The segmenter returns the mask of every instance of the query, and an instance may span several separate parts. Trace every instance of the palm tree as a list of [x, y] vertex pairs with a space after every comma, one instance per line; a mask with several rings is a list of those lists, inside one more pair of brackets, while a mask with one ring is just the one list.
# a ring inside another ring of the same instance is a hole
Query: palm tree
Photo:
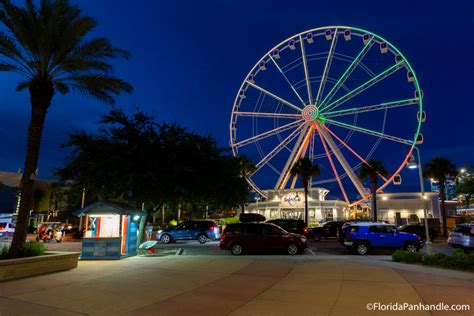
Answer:
[[300, 176], [304, 188], [305, 202], [305, 223], [308, 227], [308, 200], [309, 182], [312, 177], [316, 177], [320, 175], [320, 169], [318, 165], [314, 165], [311, 159], [307, 158], [300, 158], [293, 166], [290, 171], [292, 176]]
[[449, 159], [438, 157], [433, 159], [424, 166], [423, 174], [425, 178], [431, 178], [439, 183], [439, 195], [441, 202], [441, 209], [443, 225], [443, 236], [446, 237], [447, 235], [447, 217], [445, 204], [446, 194], [446, 181], [449, 176], [456, 176], [457, 172], [455, 164], [453, 164]]
[[[464, 201], [466, 209], [467, 208], [469, 208], [471, 199], [474, 194], [474, 177], [470, 176], [463, 179], [462, 182], [458, 183], [457, 187], [456, 188], [456, 193], [464, 196]], [[1, 190], [1, 183], [0, 185], [0, 192]]]
[[377, 221], [377, 196], [378, 178], [379, 176], [388, 177], [388, 172], [381, 161], [374, 160], [370, 160], [367, 164], [362, 164], [361, 168], [359, 169], [358, 176], [361, 181], [365, 181], [368, 177], [370, 183], [372, 198], [372, 211], [373, 215], [372, 217], [374, 221]]
[[31, 104], [31, 116], [28, 131], [26, 154], [21, 182], [22, 198], [20, 202], [18, 218], [15, 232], [8, 257], [19, 257], [26, 237], [26, 227], [33, 188], [34, 174], [37, 167], [42, 134], [47, 112], [56, 93], [64, 95], [72, 90], [108, 103], [114, 103], [114, 96], [124, 92], [132, 92], [132, 85], [112, 75], [113, 67], [110, 63], [111, 59], [119, 57], [128, 58], [128, 52], [113, 47], [109, 40], [103, 37], [88, 39], [84, 38], [98, 24], [93, 18], [83, 15], [78, 6], [72, 5], [66, 0], [41, 0], [39, 8], [30, 0], [25, 0], [23, 7], [17, 6], [8, 0], [0, 0], [0, 19], [7, 31], [0, 31], [0, 56], [4, 57], [0, 64], [0, 71], [15, 72], [23, 77], [17, 87], [17, 91], [28, 90]]

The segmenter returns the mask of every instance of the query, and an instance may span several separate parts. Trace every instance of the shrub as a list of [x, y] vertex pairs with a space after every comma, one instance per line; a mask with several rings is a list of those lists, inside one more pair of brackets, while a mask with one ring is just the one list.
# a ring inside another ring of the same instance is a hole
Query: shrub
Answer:
[[392, 259], [397, 262], [418, 263], [422, 263], [423, 265], [436, 266], [440, 266], [445, 268], [467, 270], [474, 271], [474, 253], [466, 253], [462, 250], [455, 250], [452, 255], [441, 254], [441, 253], [430, 255], [425, 255], [418, 253], [411, 253], [406, 251], [398, 250], [392, 254]]
[[6, 258], [7, 254], [9, 250], [9, 246], [5, 245], [4, 244], [0, 251], [0, 259]]
[[423, 255], [417, 252], [411, 252], [399, 250], [396, 250], [392, 255], [392, 259], [397, 262], [402, 261], [410, 263], [418, 263], [422, 261]]
[[177, 220], [173, 219], [169, 221], [168, 225], [171, 227], [177, 226], [178, 222], [177, 224]]
[[27, 241], [24, 246], [23, 251], [23, 257], [30, 257], [44, 255], [45, 251], [44, 244], [38, 241]]

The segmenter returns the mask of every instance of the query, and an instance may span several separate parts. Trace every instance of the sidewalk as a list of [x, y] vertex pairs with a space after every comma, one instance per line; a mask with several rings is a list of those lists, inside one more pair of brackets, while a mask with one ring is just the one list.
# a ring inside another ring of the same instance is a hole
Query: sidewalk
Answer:
[[[373, 260], [367, 261], [358, 257], [348, 257], [342, 260], [331, 257], [290, 257], [278, 256], [232, 257], [202, 256], [171, 256], [161, 258], [145, 257], [135, 257], [119, 261], [82, 261], [77, 269], [69, 271], [21, 280], [0, 283], [0, 315], [36, 315], [50, 313], [57, 315], [116, 315], [120, 314], [135, 315], [295, 315], [385, 315], [387, 311], [370, 311], [365, 307], [369, 303], [383, 303], [466, 304], [471, 303], [471, 311], [452, 313], [456, 315], [474, 315], [474, 274], [429, 268], [425, 274], [423, 268]], [[430, 315], [429, 312], [398, 311], [392, 313], [398, 315]], [[431, 315], [450, 315], [450, 312], [431, 312]]]

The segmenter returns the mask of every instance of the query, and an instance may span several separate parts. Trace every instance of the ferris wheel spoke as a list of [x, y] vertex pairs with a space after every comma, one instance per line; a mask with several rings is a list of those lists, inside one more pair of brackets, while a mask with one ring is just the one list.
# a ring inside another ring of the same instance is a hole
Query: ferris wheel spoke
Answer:
[[416, 104], [418, 104], [419, 100], [418, 98], [412, 98], [410, 99], [400, 100], [373, 105], [353, 108], [329, 112], [325, 112], [324, 117], [328, 118], [341, 116], [348, 115], [352, 115], [366, 112], [370, 112], [374, 111], [383, 110], [400, 107]]
[[343, 96], [336, 100], [324, 106], [320, 110], [323, 114], [325, 110], [326, 111], [332, 110], [336, 108], [345, 102], [367, 89], [391, 75], [401, 68], [405, 61], [400, 61], [377, 75]]
[[304, 101], [293, 85], [275, 60], [269, 53], [268, 55], [269, 57], [277, 68], [286, 81], [288, 83], [295, 94], [301, 102], [304, 108], [306, 105]]
[[271, 97], [275, 99], [299, 112], [300, 112], [303, 110], [290, 102], [283, 99], [261, 87], [247, 80], [246, 83], [256, 89]]
[[370, 49], [374, 43], [372, 37], [369, 42], [365, 45], [341, 76], [336, 83], [322, 101], [321, 104], [323, 106], [328, 102], [330, 102], [334, 96], [344, 84], [347, 79], [357, 67]]
[[337, 27], [334, 32], [334, 36], [333, 36], [329, 52], [328, 53], [328, 58], [327, 56], [325, 67], [322, 76], [315, 102], [315, 104], [318, 104], [320, 99], [322, 96], [329, 71], [332, 61], [334, 53], [336, 43], [338, 35], [337, 31], [338, 31]]
[[408, 145], [413, 145], [413, 141], [412, 140], [408, 140], [398, 137], [386, 134], [381, 132], [375, 131], [357, 126], [337, 121], [330, 119], [326, 119], [326, 121], [334, 125], [355, 131], [366, 134], [392, 141], [397, 142]]
[[303, 125], [301, 125], [287, 137], [282, 141], [261, 160], [255, 165], [255, 169], [251, 175], [252, 176], [259, 170], [275, 156], [296, 137], [303, 127]]
[[332, 159], [332, 157], [321, 134], [322, 133], [318, 133], [319, 136], [325, 152], [330, 164], [332, 170], [340, 188], [344, 198], [346, 202], [346, 204], [349, 204], [349, 200], [346, 193], [336, 168]]
[[317, 122], [316, 121], [316, 125], [321, 136], [327, 144], [332, 151], [342, 167], [349, 178], [360, 195], [363, 199], [367, 195], [364, 187], [354, 172], [345, 158], [340, 151], [338, 147], [334, 142], [334, 141], [324, 128], [321, 123]]
[[311, 127], [309, 125], [305, 124], [298, 138], [290, 155], [287, 160], [285, 165], [275, 186], [275, 189], [284, 189], [290, 176], [290, 171], [295, 162], [297, 161], [300, 156], [306, 141], [310, 135], [311, 131]]
[[295, 114], [277, 113], [273, 113], [253, 112], [234, 112], [235, 115], [240, 116], [254, 117], [271, 118], [278, 118], [297, 119], [301, 119], [302, 116], [299, 114]]
[[[365, 164], [369, 166], [370, 168], [370, 164], [361, 156], [352, 148], [345, 142], [340, 138], [331, 130], [326, 126], [322, 125], [325, 130], [327, 131], [335, 138], [352, 153], [360, 160]], [[385, 177], [377, 172], [377, 173], [384, 181], [388, 181]]]
[[304, 42], [304, 41], [301, 35], [299, 36], [300, 42], [301, 50], [305, 75], [307, 90], [309, 100], [309, 104], [312, 104], [312, 92], [311, 88], [309, 72], [308, 71], [307, 59], [305, 51]]
[[239, 142], [233, 144], [233, 147], [241, 147], [268, 137], [272, 136], [276, 134], [293, 128], [304, 123], [304, 119], [299, 120], [279, 127], [260, 134]]

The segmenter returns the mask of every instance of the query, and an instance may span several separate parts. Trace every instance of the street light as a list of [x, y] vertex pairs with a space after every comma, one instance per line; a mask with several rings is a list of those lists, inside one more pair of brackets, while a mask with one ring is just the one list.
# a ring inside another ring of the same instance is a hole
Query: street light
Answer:
[[258, 204], [258, 203], [260, 200], [261, 199], [260, 196], [256, 196], [255, 198], [256, 202], [256, 212], [259, 213]]
[[422, 173], [422, 167], [419, 149], [415, 146], [414, 149], [416, 150], [417, 154], [418, 164], [417, 164], [413, 155], [410, 158], [407, 163], [407, 167], [410, 169], [414, 169], [418, 168], [419, 177], [421, 193], [423, 210], [424, 214], [424, 218], [425, 230], [426, 240], [425, 244], [427, 248], [427, 251], [428, 255], [432, 255], [432, 244], [429, 237], [429, 231], [427, 215], [427, 210], [425, 206], [425, 202], [426, 198], [424, 189], [424, 185]]

